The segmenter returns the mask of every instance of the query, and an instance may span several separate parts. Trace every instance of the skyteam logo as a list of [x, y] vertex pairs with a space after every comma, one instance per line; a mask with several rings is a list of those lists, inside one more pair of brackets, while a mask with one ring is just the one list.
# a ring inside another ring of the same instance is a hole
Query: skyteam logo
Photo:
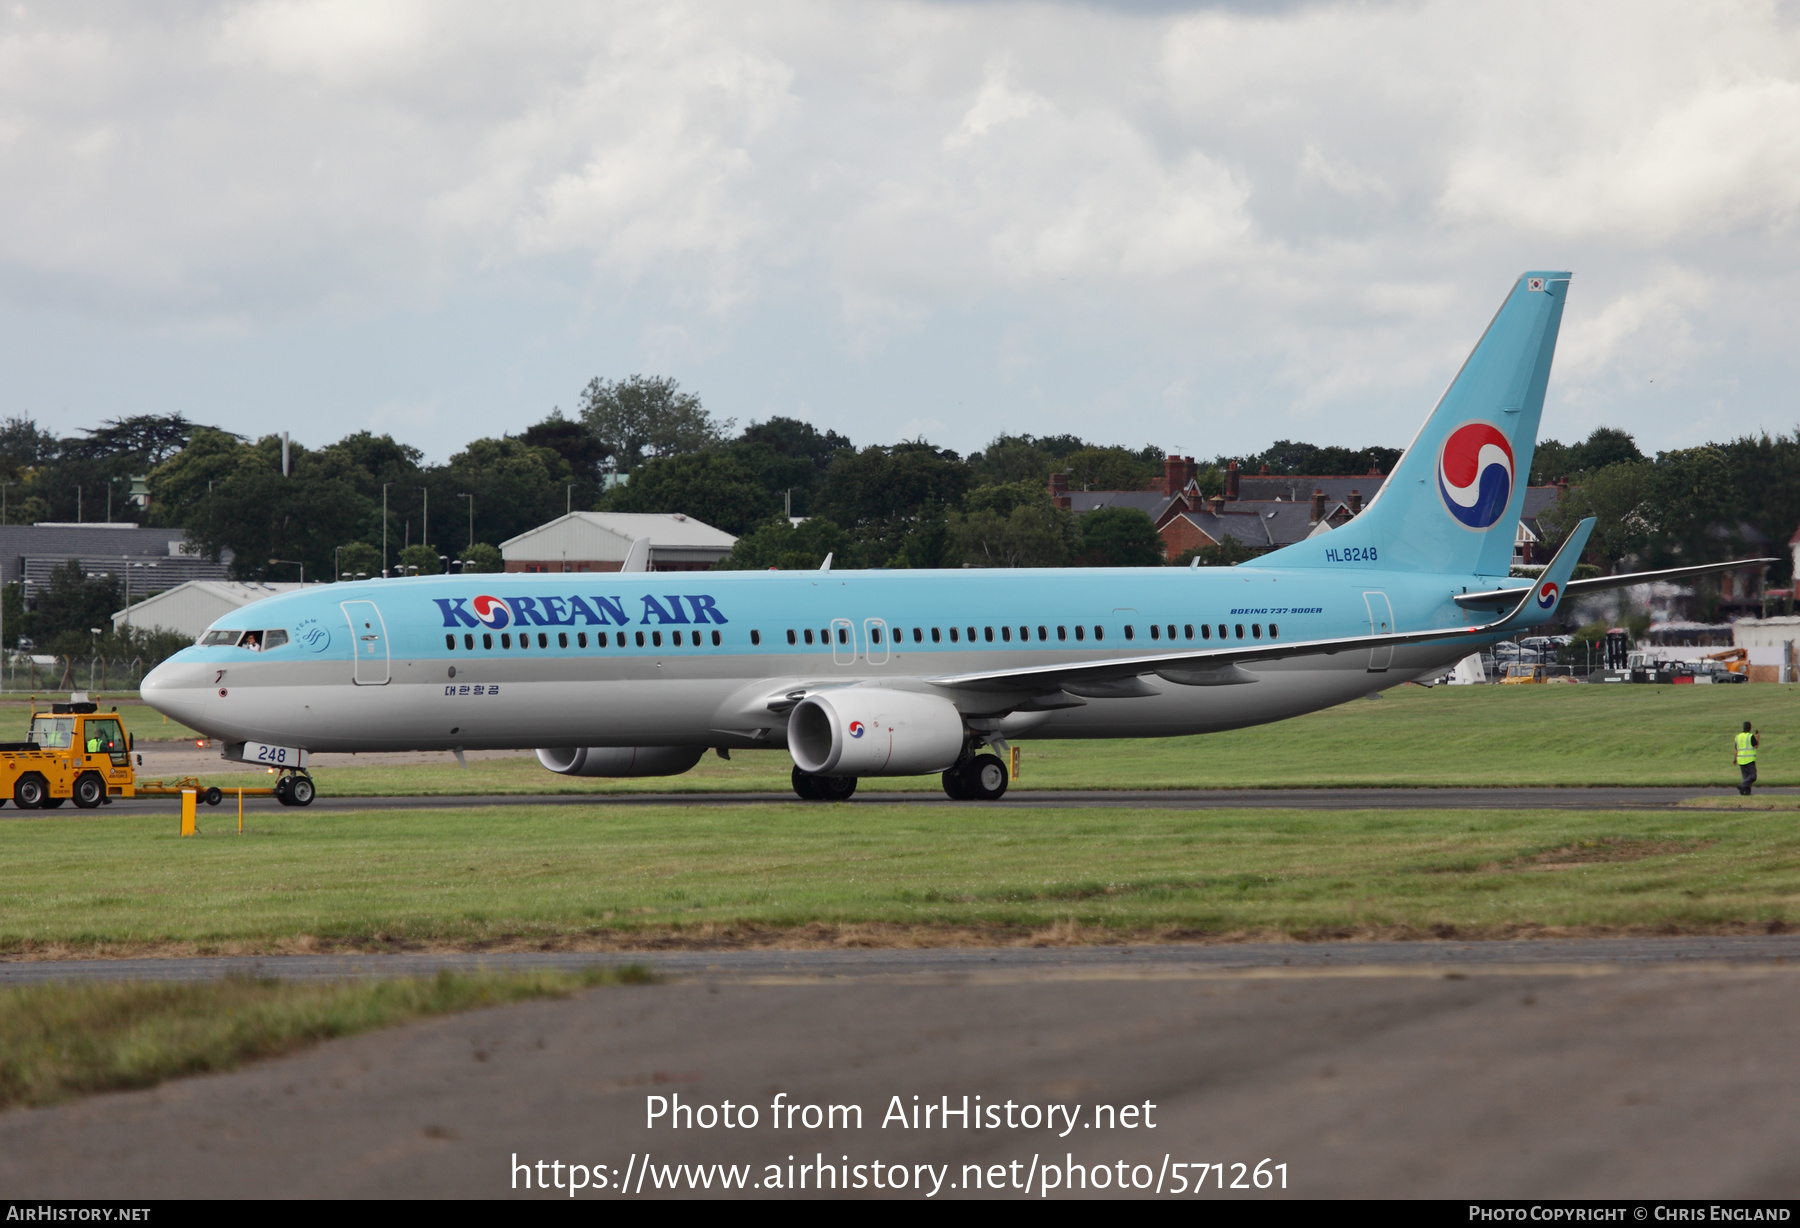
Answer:
[[1452, 431], [1442, 447], [1438, 467], [1438, 485], [1446, 508], [1463, 527], [1484, 531], [1499, 522], [1511, 497], [1514, 475], [1514, 455], [1509, 441], [1497, 428], [1486, 422], [1469, 422]]
[[859, 721], [852, 721], [848, 727], [850, 734], [853, 738], [860, 738], [864, 736], [865, 731], [865, 727], [863, 723]]
[[1559, 587], [1553, 582], [1546, 582], [1539, 588], [1536, 599], [1540, 609], [1549, 610], [1556, 605], [1559, 594]]
[[474, 598], [471, 604], [475, 615], [482, 625], [494, 630], [500, 630], [510, 625], [512, 617], [509, 607], [502, 599], [487, 595], [481, 595]]

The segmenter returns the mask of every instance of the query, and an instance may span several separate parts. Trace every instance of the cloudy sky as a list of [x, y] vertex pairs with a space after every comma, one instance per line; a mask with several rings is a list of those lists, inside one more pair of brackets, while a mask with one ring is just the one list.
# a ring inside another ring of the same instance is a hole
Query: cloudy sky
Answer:
[[0, 13], [0, 408], [69, 431], [129, 412], [178, 412], [252, 435], [286, 428], [313, 445], [365, 427], [396, 433], [441, 460], [471, 436], [523, 429], [599, 375], [669, 374], [725, 418], [796, 415], [868, 443], [918, 436], [967, 452], [1002, 431], [1059, 432], [1206, 455], [1261, 448], [1279, 436], [1353, 445], [1406, 442], [1520, 270], [1575, 270], [1545, 431], [1564, 438], [1619, 424], [1650, 450], [1796, 424], [1795, 287], [1800, 264], [1800, 8], [1774, 3], [1117, 3], [485, 3], [330, 0], [109, 4], [13, 4]]

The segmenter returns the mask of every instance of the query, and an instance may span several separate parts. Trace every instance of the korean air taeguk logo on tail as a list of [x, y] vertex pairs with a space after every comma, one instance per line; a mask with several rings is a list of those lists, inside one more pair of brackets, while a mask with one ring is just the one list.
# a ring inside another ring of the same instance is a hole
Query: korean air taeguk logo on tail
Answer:
[[1499, 521], [1511, 497], [1514, 475], [1514, 455], [1510, 443], [1500, 430], [1486, 422], [1469, 422], [1452, 431], [1442, 447], [1438, 467], [1438, 486], [1447, 511], [1462, 525], [1473, 530], [1487, 530]]
[[1545, 582], [1541, 586], [1537, 595], [1537, 602], [1540, 608], [1550, 610], [1556, 605], [1559, 593], [1558, 586], [1553, 582]]

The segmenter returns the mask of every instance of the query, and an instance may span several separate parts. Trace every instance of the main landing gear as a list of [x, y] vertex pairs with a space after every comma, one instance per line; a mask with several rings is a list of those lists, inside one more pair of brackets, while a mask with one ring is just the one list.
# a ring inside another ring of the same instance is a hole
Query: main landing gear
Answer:
[[858, 778], [854, 776], [824, 776], [805, 773], [797, 766], [792, 771], [792, 786], [796, 795], [805, 800], [834, 801], [845, 801], [854, 794]]
[[997, 756], [991, 753], [980, 753], [964, 760], [942, 774], [943, 789], [952, 800], [998, 800], [1005, 794], [1009, 781], [1009, 774], [1006, 764]]

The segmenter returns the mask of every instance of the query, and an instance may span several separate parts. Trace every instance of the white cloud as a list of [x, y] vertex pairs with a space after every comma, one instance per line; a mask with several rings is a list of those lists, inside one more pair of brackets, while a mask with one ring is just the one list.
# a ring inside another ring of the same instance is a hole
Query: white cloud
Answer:
[[[1756, 3], [1406, 3], [1167, 11], [1024, 3], [624, 1], [497, 8], [464, 0], [250, 0], [169, 11], [65, 4], [0, 13], [0, 308], [96, 355], [78, 374], [41, 356], [57, 347], [0, 348], [0, 389], [26, 402], [74, 385], [91, 404], [185, 396], [192, 363], [318, 367], [319, 321], [352, 321], [370, 341], [328, 385], [295, 376], [294, 404], [331, 392], [315, 419], [352, 428], [386, 406], [427, 406], [447, 434], [491, 429], [490, 367], [514, 416], [568, 401], [588, 375], [663, 365], [727, 414], [767, 413], [782, 398], [865, 441], [924, 426], [967, 449], [1003, 420], [1129, 439], [1179, 432], [1190, 451], [1259, 446], [1275, 433], [1354, 442], [1406, 439], [1517, 271], [1560, 264], [1577, 271], [1553, 395], [1585, 419], [1651, 413], [1645, 441], [1679, 443], [1731, 416], [1780, 422], [1795, 364], [1782, 329], [1800, 257], [1800, 33], [1784, 8]], [[196, 339], [127, 374], [103, 352], [109, 337], [155, 333]], [[1633, 399], [1643, 367], [1680, 387], [1712, 390], [1711, 418]], [[428, 317], [449, 333], [435, 352], [402, 341]], [[214, 408], [181, 399], [184, 413], [226, 420], [241, 401], [221, 392]]]

